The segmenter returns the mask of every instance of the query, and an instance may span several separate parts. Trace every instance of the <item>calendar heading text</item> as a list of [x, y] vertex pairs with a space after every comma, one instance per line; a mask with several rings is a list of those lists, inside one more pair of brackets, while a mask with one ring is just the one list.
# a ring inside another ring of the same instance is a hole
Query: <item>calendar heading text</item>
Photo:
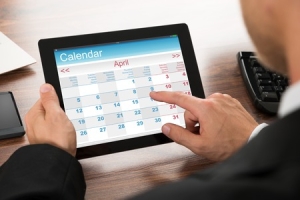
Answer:
[[76, 53], [74, 52], [70, 54], [62, 53], [60, 55], [60, 60], [63, 62], [71, 61], [82, 60], [89, 59], [98, 58], [102, 57], [102, 51], [95, 51], [91, 50], [88, 52]]

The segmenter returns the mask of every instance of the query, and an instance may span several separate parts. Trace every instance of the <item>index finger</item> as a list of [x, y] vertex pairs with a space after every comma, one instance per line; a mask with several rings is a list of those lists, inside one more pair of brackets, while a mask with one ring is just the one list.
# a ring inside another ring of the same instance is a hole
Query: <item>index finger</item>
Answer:
[[201, 109], [201, 102], [204, 100], [193, 96], [187, 95], [181, 92], [174, 92], [162, 91], [160, 92], [152, 92], [150, 93], [150, 97], [155, 100], [168, 103], [171, 104], [175, 104], [193, 113], [198, 110]]

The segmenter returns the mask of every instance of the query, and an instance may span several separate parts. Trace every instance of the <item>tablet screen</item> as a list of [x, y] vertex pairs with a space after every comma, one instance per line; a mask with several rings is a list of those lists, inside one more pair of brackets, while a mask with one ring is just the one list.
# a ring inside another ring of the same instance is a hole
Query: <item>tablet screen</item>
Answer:
[[69, 48], [55, 49], [54, 53], [65, 111], [75, 128], [77, 136], [77, 147], [82, 147], [144, 136], [153, 134], [160, 133], [162, 125], [169, 122], [183, 126], [185, 126], [184, 117], [184, 109], [177, 106], [155, 101], [148, 95], [152, 91], [180, 91], [190, 95], [191, 91], [184, 61], [182, 55], [179, 40], [176, 34], [167, 36], [136, 40], [114, 42], [114, 43], [73, 47]]

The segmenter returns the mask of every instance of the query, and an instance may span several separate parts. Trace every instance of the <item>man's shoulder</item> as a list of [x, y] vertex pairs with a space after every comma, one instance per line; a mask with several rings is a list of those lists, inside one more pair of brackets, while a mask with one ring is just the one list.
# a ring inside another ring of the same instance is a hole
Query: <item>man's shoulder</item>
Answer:
[[213, 174], [213, 176], [229, 176], [230, 173], [233, 176], [244, 174], [244, 175], [264, 171], [270, 171], [275, 169], [279, 170], [281, 167], [292, 164], [298, 163], [300, 168], [300, 158], [299, 154], [300, 150], [300, 136], [299, 132], [300, 122], [300, 110], [298, 110], [281, 119], [278, 119], [268, 126], [262, 129], [261, 132], [246, 145], [230, 158], [223, 162], [218, 164], [212, 168], [207, 170], [209, 174]]
[[275, 121], [268, 126], [261, 130], [260, 135], [259, 133], [258, 137], [248, 144], [251, 146], [259, 146], [261, 145], [269, 147], [267, 146], [273, 147], [275, 144], [278, 148], [278, 144], [279, 146], [294, 145], [299, 144], [298, 146], [300, 149], [300, 136], [299, 132], [300, 122], [300, 109], [297, 110], [282, 118], [280, 118]]
[[262, 129], [261, 132], [238, 152], [229, 159], [228, 162], [234, 165], [238, 168], [243, 168], [247, 170], [264, 169], [272, 170], [270, 169], [273, 168], [280, 167], [291, 162], [298, 162], [300, 166], [300, 158], [299, 154], [300, 150], [300, 136], [299, 132], [300, 124], [300, 110], [298, 110], [282, 118], [275, 121], [268, 126]]

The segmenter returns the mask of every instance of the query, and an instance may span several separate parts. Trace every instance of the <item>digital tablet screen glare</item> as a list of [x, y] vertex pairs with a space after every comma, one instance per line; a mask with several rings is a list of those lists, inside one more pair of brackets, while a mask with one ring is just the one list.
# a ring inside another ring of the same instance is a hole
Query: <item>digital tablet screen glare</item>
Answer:
[[191, 91], [184, 61], [182, 55], [179, 40], [177, 34], [168, 36], [138, 40], [124, 41], [106, 44], [93, 45], [59, 49], [55, 49], [54, 53], [65, 111], [75, 128], [77, 137], [77, 148], [82, 147], [133, 138], [160, 133], [162, 125], [169, 122], [185, 127], [184, 116], [184, 109], [178, 106], [156, 101], [150, 98], [149, 93], [152, 91], [179, 91], [191, 95]]

